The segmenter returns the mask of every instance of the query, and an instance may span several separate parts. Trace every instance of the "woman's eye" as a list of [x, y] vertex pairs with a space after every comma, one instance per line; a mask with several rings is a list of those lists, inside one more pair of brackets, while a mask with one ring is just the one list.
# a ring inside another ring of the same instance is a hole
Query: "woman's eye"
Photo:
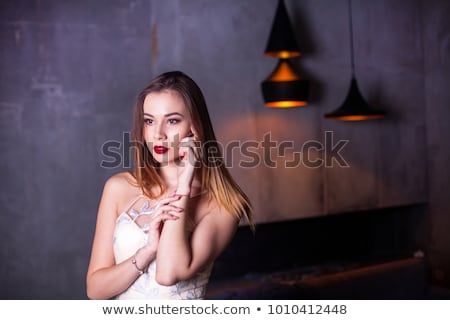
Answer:
[[177, 119], [170, 119], [168, 120], [169, 124], [175, 124], [179, 123], [179, 120]]
[[150, 119], [146, 118], [148, 119], [144, 119], [144, 123], [150, 125], [154, 122], [152, 121], [154, 120]]

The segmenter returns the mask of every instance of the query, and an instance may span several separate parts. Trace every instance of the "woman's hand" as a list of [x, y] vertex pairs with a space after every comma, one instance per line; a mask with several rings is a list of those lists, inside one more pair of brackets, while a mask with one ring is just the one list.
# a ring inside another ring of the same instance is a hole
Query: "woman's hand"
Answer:
[[200, 167], [200, 149], [199, 141], [196, 141], [194, 137], [190, 136], [185, 138], [180, 141], [179, 150], [179, 158], [180, 160], [178, 164], [178, 183], [177, 187], [176, 194], [181, 195], [190, 195], [191, 186], [195, 173], [195, 169]]
[[174, 195], [163, 199], [160, 202], [153, 210], [155, 210], [149, 215], [145, 215], [151, 219], [145, 222], [148, 226], [148, 239], [146, 247], [150, 251], [156, 252], [158, 247], [161, 231], [165, 221], [170, 220], [175, 220], [179, 219], [179, 215], [183, 212], [183, 209], [172, 204], [178, 200], [182, 197], [178, 195]]

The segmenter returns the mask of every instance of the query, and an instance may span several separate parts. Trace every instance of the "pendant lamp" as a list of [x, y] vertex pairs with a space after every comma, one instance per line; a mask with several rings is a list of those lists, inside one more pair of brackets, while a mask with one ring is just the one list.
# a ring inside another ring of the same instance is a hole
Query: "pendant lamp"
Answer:
[[265, 52], [266, 56], [279, 58], [277, 66], [267, 79], [262, 82], [261, 86], [264, 100], [267, 107], [284, 108], [304, 106], [307, 105], [308, 87], [308, 82], [300, 77], [294, 69], [289, 58], [298, 57], [301, 55], [297, 43], [285, 5], [283, 0], [279, 0]]
[[350, 40], [351, 66], [351, 76], [350, 89], [344, 101], [339, 108], [332, 112], [325, 115], [325, 118], [346, 121], [358, 121], [365, 120], [380, 119], [384, 117], [385, 113], [381, 111], [373, 109], [364, 99], [359, 89], [355, 75], [353, 43], [353, 34], [352, 17], [351, 0], [348, 0], [349, 16]]

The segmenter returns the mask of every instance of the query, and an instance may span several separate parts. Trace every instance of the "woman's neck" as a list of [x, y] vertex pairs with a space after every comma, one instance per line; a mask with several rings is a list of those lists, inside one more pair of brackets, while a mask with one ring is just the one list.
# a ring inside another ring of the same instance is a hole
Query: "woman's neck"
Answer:
[[159, 169], [161, 178], [164, 182], [169, 190], [174, 189], [176, 189], [178, 184], [178, 165], [175, 163], [166, 163], [162, 165], [161, 165]]
[[[168, 191], [171, 192], [171, 191], [175, 192], [178, 186], [178, 174], [179, 164], [176, 162], [172, 162], [170, 163], [166, 163], [160, 166], [159, 169], [159, 173]], [[194, 177], [193, 183], [192, 183], [194, 187], [197, 191], [201, 189], [201, 184], [198, 176], [198, 172], [196, 173]]]

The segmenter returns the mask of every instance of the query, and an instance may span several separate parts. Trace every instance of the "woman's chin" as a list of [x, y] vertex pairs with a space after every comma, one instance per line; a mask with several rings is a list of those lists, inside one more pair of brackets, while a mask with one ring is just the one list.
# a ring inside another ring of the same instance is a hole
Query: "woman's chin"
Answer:
[[153, 159], [161, 166], [169, 166], [175, 164], [179, 162], [179, 158], [176, 158], [170, 155], [166, 154], [153, 154]]

